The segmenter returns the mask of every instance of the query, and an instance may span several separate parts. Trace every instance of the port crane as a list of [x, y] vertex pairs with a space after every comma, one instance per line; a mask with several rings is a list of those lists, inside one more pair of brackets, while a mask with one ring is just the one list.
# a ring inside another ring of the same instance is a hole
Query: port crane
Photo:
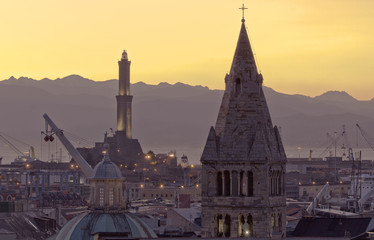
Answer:
[[320, 191], [313, 200], [307, 208], [306, 211], [307, 212], [310, 214], [315, 214], [315, 211], [318, 207], [319, 200], [320, 202], [326, 194], [329, 189], [330, 186], [329, 183], [326, 183], [322, 188]]
[[[5, 133], [0, 132], [0, 140], [1, 140], [8, 146], [18, 155], [16, 159], [20, 161], [27, 162], [36, 159], [35, 154], [35, 152], [33, 146], [29, 145], [18, 140], [5, 134]], [[26, 154], [17, 148], [9, 139], [12, 139], [21, 143], [29, 147], [29, 151], [28, 154]]]
[[[75, 161], [78, 165], [82, 171], [84, 175], [88, 178], [91, 178], [93, 175], [93, 170], [89, 164], [87, 162], [76, 149], [65, 136], [63, 130], [58, 128], [57, 126], [46, 113], [43, 116], [45, 120], [45, 132], [44, 134], [46, 135], [45, 140], [48, 141], [53, 141], [53, 135], [57, 136], [57, 137], [61, 142]], [[51, 129], [48, 128], [50, 127]]]
[[360, 132], [362, 136], [373, 151], [374, 151], [374, 143], [370, 142], [369, 139], [370, 138], [371, 140], [371, 138], [368, 134], [368, 133], [363, 130], [360, 126], [361, 125], [357, 124], [356, 125]]

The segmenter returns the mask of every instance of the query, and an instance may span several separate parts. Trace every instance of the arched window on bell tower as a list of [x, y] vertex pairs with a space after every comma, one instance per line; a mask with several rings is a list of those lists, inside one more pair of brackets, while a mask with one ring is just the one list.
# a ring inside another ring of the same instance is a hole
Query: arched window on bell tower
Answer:
[[238, 95], [241, 93], [241, 87], [242, 89], [241, 82], [241, 81], [238, 77], [235, 82], [235, 94]]
[[217, 217], [217, 232], [216, 236], [218, 237], [222, 237], [223, 235], [224, 229], [224, 225], [223, 216], [220, 214], [218, 214]]
[[223, 185], [222, 172], [218, 172], [217, 175], [217, 194], [218, 196], [222, 196], [223, 195], [222, 188], [223, 190]]
[[230, 215], [226, 215], [224, 221], [224, 230], [223, 228], [224, 237], [230, 237], [231, 235], [231, 219]]
[[253, 184], [254, 186], [253, 181], [254, 183], [253, 178], [253, 173], [252, 171], [248, 171], [247, 174], [247, 196], [253, 196], [254, 189]]
[[230, 172], [226, 170], [223, 175], [224, 179], [224, 188], [223, 195], [226, 196], [230, 196], [231, 194], [231, 179]]

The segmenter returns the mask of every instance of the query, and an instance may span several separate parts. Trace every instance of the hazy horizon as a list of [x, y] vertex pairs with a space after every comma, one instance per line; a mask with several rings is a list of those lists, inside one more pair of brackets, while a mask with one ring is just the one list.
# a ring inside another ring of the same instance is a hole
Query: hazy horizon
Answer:
[[[34, 146], [35, 150], [40, 154], [40, 133], [44, 128], [42, 113], [48, 113], [58, 126], [65, 130], [66, 134], [71, 133], [92, 142], [102, 141], [104, 132], [116, 127], [116, 105], [115, 96], [118, 92], [118, 81], [97, 82], [75, 75], [56, 81], [35, 81], [31, 79], [16, 80], [12, 79], [6, 82], [0, 82], [0, 110], [2, 117], [0, 131], [29, 144]], [[133, 136], [139, 140], [144, 152], [151, 150], [157, 153], [168, 152], [175, 149], [178, 154], [187, 154], [194, 163], [199, 162], [201, 150], [205, 143], [210, 126], [214, 126], [222, 96], [223, 90], [210, 90], [206, 87], [195, 87], [185, 84], [177, 84], [173, 85], [168, 83], [158, 85], [140, 84], [134, 83], [131, 88], [131, 93], [134, 97], [133, 106]], [[366, 144], [362, 138], [357, 138], [358, 133], [355, 124], [359, 123], [370, 136], [374, 136], [374, 119], [371, 111], [374, 106], [374, 100], [368, 101], [359, 101], [343, 93], [330, 92], [314, 98], [298, 95], [286, 95], [264, 86], [264, 90], [274, 125], [278, 126], [281, 130], [282, 139], [289, 157], [308, 156], [310, 148], [314, 150], [313, 156], [318, 156], [317, 148], [323, 143], [327, 147], [326, 133], [341, 132], [343, 123], [349, 136], [350, 145], [345, 142], [345, 146], [365, 148]], [[0, 155], [5, 157], [5, 162], [9, 162], [16, 156], [10, 152], [8, 147], [0, 143]], [[369, 157], [374, 159], [374, 151], [369, 150], [364, 153], [362, 157]], [[43, 148], [43, 160], [47, 160], [47, 144]], [[51, 153], [55, 151], [55, 144], [51, 144]], [[29, 149], [18, 146], [22, 152]], [[67, 155], [64, 149], [65, 161]], [[327, 151], [323, 156], [329, 155]], [[343, 143], [339, 143], [339, 149]]]
[[[264, 86], [272, 89], [278, 92], [289, 95], [302, 95], [307, 96], [312, 98], [323, 95], [324, 94], [328, 92], [344, 92], [348, 94], [358, 100], [363, 101], [369, 101], [373, 99], [374, 99], [374, 93], [368, 99], [364, 99], [358, 98], [354, 96], [347, 90], [327, 89], [316, 95], [309, 95], [296, 92], [297, 93], [292, 93], [282, 92], [277, 89], [271, 87], [264, 84]], [[79, 74], [70, 74], [63, 77], [57, 77], [52, 79], [47, 77], [36, 79], [29, 76], [25, 76], [15, 77], [13, 75], [8, 78], [0, 80], [0, 82], [2, 82], [8, 80], [13, 77], [17, 79], [22, 78], [26, 78], [31, 79], [36, 81], [40, 81], [44, 79], [48, 79], [52, 81], [72, 76], [77, 76], [96, 82], [103, 82], [115, 80], [118, 81], [118, 78], [108, 79], [100, 81], [88, 78]], [[195, 85], [184, 82], [182, 82], [178, 81], [173, 83], [162, 81], [155, 83], [148, 83], [141, 81], [137, 81], [133, 82], [132, 80], [131, 84], [135, 84], [142, 83], [149, 85], [155, 86], [166, 83], [167, 84], [173, 85], [178, 84], [183, 84], [195, 87], [199, 87], [199, 86], [208, 88], [210, 90], [224, 90], [224, 86], [223, 88], [212, 88], [206, 85], [200, 84], [195, 84]]]

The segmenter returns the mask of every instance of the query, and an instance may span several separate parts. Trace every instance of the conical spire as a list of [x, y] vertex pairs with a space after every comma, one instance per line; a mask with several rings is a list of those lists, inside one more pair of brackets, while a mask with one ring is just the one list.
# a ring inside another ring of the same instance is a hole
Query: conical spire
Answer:
[[243, 69], [243, 68], [248, 71], [251, 71], [251, 75], [253, 75], [257, 74], [257, 69], [255, 60], [254, 56], [249, 39], [246, 29], [245, 22], [242, 20], [241, 28], [236, 48], [231, 68], [230, 73], [231, 73], [238, 70], [237, 68], [239, 68]]
[[240, 32], [233, 61], [230, 72], [225, 78], [226, 87], [215, 127], [210, 133], [208, 137], [202, 158], [202, 160], [214, 160], [217, 158], [221, 160], [235, 160], [262, 161], [267, 158], [270, 161], [278, 161], [283, 154], [284, 150], [274, 131], [270, 115], [262, 87], [262, 75], [258, 73], [253, 52], [250, 44], [245, 25], [245, 21], [242, 20]]

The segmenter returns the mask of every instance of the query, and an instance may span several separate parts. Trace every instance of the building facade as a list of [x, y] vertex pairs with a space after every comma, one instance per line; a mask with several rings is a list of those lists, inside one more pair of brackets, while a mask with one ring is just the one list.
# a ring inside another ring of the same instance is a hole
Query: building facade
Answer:
[[247, 33], [244, 19], [242, 19], [241, 29], [230, 73], [225, 76], [225, 90], [215, 127], [211, 127], [201, 159], [202, 167], [202, 237], [249, 237], [262, 238], [285, 237], [285, 230], [286, 224], [285, 211], [286, 203], [284, 182], [286, 157], [282, 142], [277, 127], [273, 127], [262, 86], [263, 79], [257, 68], [254, 56]]

